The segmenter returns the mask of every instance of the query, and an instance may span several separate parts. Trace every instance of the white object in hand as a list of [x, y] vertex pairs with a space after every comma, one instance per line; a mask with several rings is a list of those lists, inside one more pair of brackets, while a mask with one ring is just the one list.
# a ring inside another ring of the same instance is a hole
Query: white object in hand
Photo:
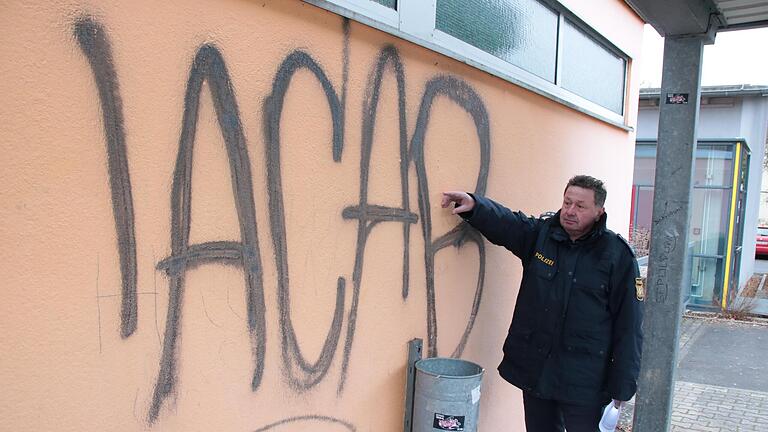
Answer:
[[620, 408], [616, 407], [613, 401], [610, 401], [603, 410], [603, 413], [599, 423], [599, 428], [600, 432], [614, 432], [618, 422], [620, 413]]

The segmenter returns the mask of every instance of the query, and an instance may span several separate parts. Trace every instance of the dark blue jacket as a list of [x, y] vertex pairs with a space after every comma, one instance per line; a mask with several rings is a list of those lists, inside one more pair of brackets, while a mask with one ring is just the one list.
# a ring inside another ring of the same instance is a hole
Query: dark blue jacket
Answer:
[[511, 325], [503, 348], [504, 356], [498, 370], [503, 378], [514, 385], [541, 398], [585, 405], [604, 404], [611, 398], [626, 401], [634, 395], [639, 372], [642, 337], [641, 327], [644, 291], [640, 283], [637, 262], [631, 249], [621, 237], [606, 228], [606, 214], [597, 222], [591, 232], [578, 240], [572, 241], [559, 223], [559, 212], [551, 218], [541, 219], [529, 217], [520, 212], [514, 212], [487, 198], [473, 196], [476, 202], [474, 210], [460, 215], [493, 243], [505, 247], [522, 260], [523, 275]]

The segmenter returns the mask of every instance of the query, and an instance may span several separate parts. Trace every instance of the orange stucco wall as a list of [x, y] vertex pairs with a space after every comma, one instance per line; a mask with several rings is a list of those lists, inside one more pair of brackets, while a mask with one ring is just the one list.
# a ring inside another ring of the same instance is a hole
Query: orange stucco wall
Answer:
[[[418, 336], [433, 353], [447, 356], [455, 352], [488, 368], [481, 400], [481, 428], [486, 431], [515, 430], [522, 425], [521, 395], [495, 373], [519, 284], [520, 264], [506, 251], [470, 240], [459, 248], [439, 243], [460, 221], [439, 208], [440, 190], [478, 188], [509, 205], [535, 214], [558, 207], [564, 182], [575, 173], [589, 173], [607, 181], [609, 225], [618, 232], [627, 231], [634, 133], [608, 125], [456, 61], [298, 1], [4, 2], [0, 16], [0, 285], [0, 341], [3, 347], [0, 374], [0, 430], [328, 431], [401, 431], [407, 342]], [[636, 59], [643, 24], [620, 0], [603, 0], [570, 4], [581, 17]], [[384, 65], [381, 84], [376, 86], [378, 60]], [[636, 100], [637, 86], [630, 79], [630, 101]], [[482, 263], [486, 267], [481, 289], [477, 283]], [[634, 124], [635, 108], [629, 108], [629, 124]], [[371, 162], [360, 161], [368, 147]]]

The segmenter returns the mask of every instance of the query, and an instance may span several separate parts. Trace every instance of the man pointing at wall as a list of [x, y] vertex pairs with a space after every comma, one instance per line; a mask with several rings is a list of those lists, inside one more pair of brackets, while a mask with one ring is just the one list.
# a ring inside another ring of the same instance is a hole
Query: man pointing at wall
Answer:
[[606, 214], [603, 206], [607, 195], [602, 181], [589, 176], [576, 176], [569, 180], [564, 192], [562, 207], [552, 218], [533, 218], [511, 210], [487, 198], [461, 192], [444, 192], [442, 200], [443, 209], [455, 204], [453, 211], [482, 233], [492, 243], [503, 246], [520, 258], [523, 266], [523, 275], [512, 321], [503, 349], [504, 357], [498, 369], [503, 378], [523, 391], [526, 428], [528, 432], [562, 432], [564, 427], [570, 432], [595, 432], [604, 406], [612, 399], [617, 406], [634, 396], [640, 366], [642, 305], [644, 289], [633, 252], [622, 238], [606, 228]]

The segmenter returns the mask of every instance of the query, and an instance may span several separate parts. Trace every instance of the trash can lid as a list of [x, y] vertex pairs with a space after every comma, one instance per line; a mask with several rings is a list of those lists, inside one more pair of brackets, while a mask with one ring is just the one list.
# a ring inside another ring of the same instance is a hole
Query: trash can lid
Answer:
[[420, 360], [415, 363], [415, 368], [419, 371], [430, 375], [448, 378], [465, 378], [474, 377], [484, 374], [484, 369], [480, 366], [470, 361], [459, 359], [434, 357]]

